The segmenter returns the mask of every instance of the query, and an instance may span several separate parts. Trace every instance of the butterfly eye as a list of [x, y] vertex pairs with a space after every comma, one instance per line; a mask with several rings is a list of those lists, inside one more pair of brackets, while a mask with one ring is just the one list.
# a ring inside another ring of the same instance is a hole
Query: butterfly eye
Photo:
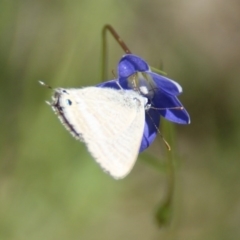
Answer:
[[72, 101], [68, 99], [66, 101], [67, 105], [71, 106], [72, 105]]

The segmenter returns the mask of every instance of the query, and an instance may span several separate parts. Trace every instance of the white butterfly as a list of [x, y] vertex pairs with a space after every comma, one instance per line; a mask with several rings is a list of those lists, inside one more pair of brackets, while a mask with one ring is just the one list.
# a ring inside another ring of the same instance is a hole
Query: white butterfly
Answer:
[[[107, 88], [89, 87], [78, 89], [68, 89], [58, 88], [54, 90], [53, 101], [49, 103], [63, 124], [75, 138], [86, 143], [88, 150], [99, 165], [112, 176], [117, 179], [125, 177], [131, 170], [137, 158], [144, 130], [145, 114], [145, 109], [149, 108], [146, 98], [142, 96], [134, 90], [128, 90]], [[41, 84], [45, 85], [44, 83], [40, 82]]]

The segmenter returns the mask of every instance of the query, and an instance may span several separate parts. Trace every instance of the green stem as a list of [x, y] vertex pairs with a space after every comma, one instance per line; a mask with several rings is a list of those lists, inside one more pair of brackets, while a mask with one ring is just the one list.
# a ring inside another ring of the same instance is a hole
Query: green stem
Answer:
[[125, 43], [120, 37], [118, 34], [111, 25], [108, 24], [104, 26], [102, 32], [102, 72], [101, 77], [102, 77], [101, 81], [103, 81], [105, 80], [107, 76], [106, 77], [107, 67], [107, 43], [106, 32], [109, 31], [114, 38], [119, 44], [120, 46], [126, 54], [131, 54], [131, 52], [130, 50]]
[[[167, 167], [167, 192], [165, 197], [163, 201], [158, 208], [156, 212], [156, 218], [158, 222], [159, 226], [161, 226], [161, 227], [170, 223], [172, 215], [172, 204], [174, 192], [175, 185], [175, 181], [174, 160], [174, 152], [172, 151], [167, 151], [166, 149]], [[174, 146], [174, 132], [173, 127], [171, 123], [164, 122], [164, 129], [165, 129], [164, 133], [166, 133], [167, 137], [167, 138], [170, 142], [170, 144]], [[173, 146], [172, 149], [176, 148]]]

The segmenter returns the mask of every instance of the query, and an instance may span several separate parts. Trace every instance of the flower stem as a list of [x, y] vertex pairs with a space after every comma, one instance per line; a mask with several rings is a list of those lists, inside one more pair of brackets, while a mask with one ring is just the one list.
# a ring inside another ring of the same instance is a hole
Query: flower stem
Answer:
[[[166, 151], [167, 165], [167, 192], [164, 199], [161, 203], [156, 212], [156, 218], [159, 225], [161, 227], [170, 223], [172, 215], [172, 204], [174, 192], [175, 185], [175, 181], [174, 160], [174, 151]], [[164, 133], [166, 134], [169, 141], [172, 146], [174, 145], [174, 130], [172, 124], [165, 122], [164, 123]], [[172, 148], [175, 149], [175, 147]]]
[[107, 24], [103, 27], [102, 32], [102, 68], [101, 81], [102, 81], [106, 80], [107, 64], [107, 41], [106, 34], [108, 30], [114, 38], [119, 44], [120, 46], [126, 54], [131, 54], [131, 52], [130, 50], [125, 43], [120, 37], [113, 27], [111, 25]]

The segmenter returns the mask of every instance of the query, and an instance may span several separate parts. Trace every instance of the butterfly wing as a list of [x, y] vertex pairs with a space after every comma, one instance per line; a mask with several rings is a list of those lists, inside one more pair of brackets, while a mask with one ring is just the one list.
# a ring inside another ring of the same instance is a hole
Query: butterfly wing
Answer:
[[145, 118], [145, 99], [135, 92], [131, 90], [119, 90], [107, 88], [88, 87], [80, 89], [56, 89], [53, 107], [58, 114], [61, 120], [70, 132], [76, 137], [85, 142], [89, 151], [103, 169], [115, 178], [122, 178], [128, 174], [132, 168], [137, 158], [143, 134]]

